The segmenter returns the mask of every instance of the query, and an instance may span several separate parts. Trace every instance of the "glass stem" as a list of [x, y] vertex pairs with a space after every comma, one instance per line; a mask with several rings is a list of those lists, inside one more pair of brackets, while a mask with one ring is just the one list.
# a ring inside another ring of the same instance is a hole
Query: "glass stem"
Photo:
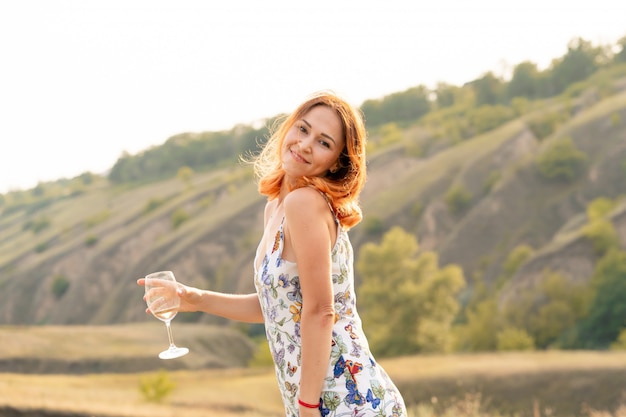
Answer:
[[174, 348], [175, 346], [174, 342], [171, 328], [170, 321], [166, 321], [168, 322], [165, 322], [167, 330], [170, 347], [170, 348]]

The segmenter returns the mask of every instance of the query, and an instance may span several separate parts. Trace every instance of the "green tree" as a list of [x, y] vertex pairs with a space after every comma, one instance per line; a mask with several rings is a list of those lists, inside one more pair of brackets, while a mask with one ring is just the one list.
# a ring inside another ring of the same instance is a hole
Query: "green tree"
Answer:
[[573, 284], [558, 272], [547, 272], [538, 287], [518, 292], [508, 300], [504, 309], [504, 315], [507, 327], [511, 327], [524, 330], [533, 338], [536, 347], [543, 348], [561, 344], [570, 345], [569, 335], [575, 330], [578, 322], [588, 313], [591, 298], [591, 294], [586, 284]]
[[581, 173], [585, 165], [587, 158], [586, 154], [577, 149], [571, 138], [566, 137], [555, 141], [549, 144], [538, 156], [535, 161], [539, 173], [545, 178], [551, 180], [558, 180], [568, 182], [573, 180], [577, 175]]
[[593, 293], [588, 315], [580, 322], [577, 346], [585, 348], [606, 348], [617, 339], [626, 322], [626, 252], [613, 249], [608, 252], [597, 264], [591, 280], [591, 285]]
[[476, 106], [489, 105], [495, 105], [503, 102], [505, 84], [501, 79], [497, 77], [491, 72], [488, 72], [480, 78], [469, 83], [474, 89], [476, 96]]
[[393, 122], [409, 122], [417, 120], [431, 110], [431, 103], [429, 97], [429, 90], [423, 86], [418, 86], [407, 90], [389, 95], [380, 100], [367, 100], [362, 104], [361, 109], [364, 114], [367, 124], [371, 127]]
[[445, 83], [439, 82], [436, 87], [435, 91], [434, 91], [436, 99], [437, 107], [442, 108], [450, 107], [456, 104], [459, 87]]
[[597, 60], [602, 51], [600, 48], [593, 47], [591, 43], [581, 38], [576, 38], [569, 41], [567, 53], [561, 58], [553, 61], [551, 72], [551, 80], [557, 94], [562, 92], [570, 85], [585, 79], [595, 72], [598, 68]]
[[363, 282], [359, 290], [363, 318], [372, 337], [370, 341], [373, 349], [383, 356], [390, 356], [423, 352], [446, 351], [450, 349], [452, 340], [450, 330], [452, 322], [459, 308], [456, 296], [465, 283], [461, 269], [456, 266], [447, 266], [439, 269], [437, 255], [431, 251], [418, 254], [418, 244], [415, 237], [398, 227], [394, 227], [384, 235], [381, 244], [367, 243], [361, 249], [356, 267], [361, 276]]
[[516, 97], [525, 97], [529, 99], [536, 99], [539, 95], [538, 87], [539, 73], [536, 64], [528, 61], [525, 61], [515, 66], [513, 72], [512, 78], [506, 87], [506, 93], [509, 99], [512, 99]]
[[541, 290], [546, 303], [541, 306], [536, 316], [532, 330], [537, 346], [547, 347], [548, 345], [561, 339], [574, 328], [577, 322], [588, 313], [591, 299], [587, 284], [577, 284], [570, 282], [562, 275], [558, 273], [549, 273], [541, 284]]
[[494, 351], [497, 347], [497, 336], [505, 324], [502, 316], [499, 311], [496, 298], [493, 296], [468, 306], [465, 313], [467, 318], [466, 323], [459, 325], [456, 329], [457, 340], [455, 341], [457, 349], [463, 351]]

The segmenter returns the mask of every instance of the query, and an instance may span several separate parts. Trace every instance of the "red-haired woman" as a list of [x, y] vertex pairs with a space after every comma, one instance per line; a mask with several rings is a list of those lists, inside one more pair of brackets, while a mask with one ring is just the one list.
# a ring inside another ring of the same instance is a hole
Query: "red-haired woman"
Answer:
[[362, 219], [358, 198], [366, 179], [366, 133], [360, 113], [344, 100], [331, 93], [323, 92], [310, 97], [282, 122], [254, 162], [260, 193], [268, 197], [264, 219], [264, 233], [256, 252], [254, 281], [257, 293], [243, 295], [231, 295], [180, 285], [181, 311], [200, 311], [240, 321], [264, 323], [287, 416], [407, 416], [401, 394], [371, 354], [356, 307], [353, 271], [353, 250], [346, 231]]

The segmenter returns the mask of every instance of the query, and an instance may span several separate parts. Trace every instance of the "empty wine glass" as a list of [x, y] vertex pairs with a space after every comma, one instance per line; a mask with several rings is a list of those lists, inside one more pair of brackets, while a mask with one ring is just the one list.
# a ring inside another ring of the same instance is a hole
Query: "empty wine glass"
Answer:
[[162, 271], [149, 274], [145, 278], [145, 298], [149, 309], [154, 316], [165, 323], [167, 330], [170, 345], [168, 349], [159, 354], [159, 358], [164, 359], [171, 359], [180, 357], [188, 353], [189, 349], [182, 347], [178, 347], [174, 344], [171, 327], [171, 321], [177, 314], [180, 304], [180, 299], [177, 293], [177, 283], [173, 272], [169, 271]]

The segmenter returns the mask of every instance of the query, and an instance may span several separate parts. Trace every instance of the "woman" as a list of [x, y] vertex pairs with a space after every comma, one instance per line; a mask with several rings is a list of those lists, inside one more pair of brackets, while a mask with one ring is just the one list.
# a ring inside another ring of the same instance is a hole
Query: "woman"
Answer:
[[278, 128], [254, 162], [259, 181], [259, 192], [269, 197], [265, 208], [264, 233], [257, 250], [255, 261], [255, 294], [229, 295], [180, 285], [181, 311], [201, 311], [239, 321], [264, 323], [287, 416], [406, 416], [406, 410], [400, 393], [371, 355], [356, 308], [353, 273], [353, 253], [347, 230], [358, 223], [362, 217], [357, 200], [366, 178], [365, 155], [366, 133], [360, 114], [345, 101], [331, 93], [319, 93], [304, 102]]

